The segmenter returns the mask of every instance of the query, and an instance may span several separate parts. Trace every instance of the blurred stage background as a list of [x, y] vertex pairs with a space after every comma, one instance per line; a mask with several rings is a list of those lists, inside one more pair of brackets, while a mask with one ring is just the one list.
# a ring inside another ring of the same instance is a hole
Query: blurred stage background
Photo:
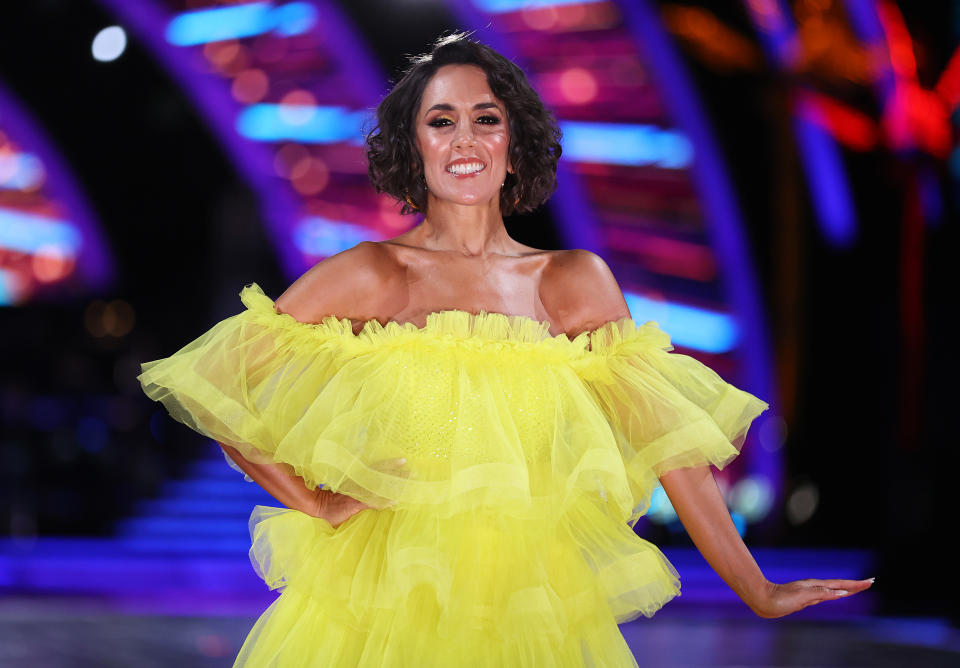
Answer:
[[636, 532], [661, 547], [681, 573], [684, 593], [655, 615], [622, 626], [642, 665], [859, 666], [960, 664], [955, 563], [957, 437], [952, 415], [958, 364], [947, 319], [954, 305], [960, 175], [960, 0], [925, 2], [877, 0], [582, 1], [462, 0], [263, 0], [34, 0], [0, 6], [0, 524], [0, 665], [229, 665], [252, 622], [275, 597], [249, 567], [247, 519], [253, 504], [280, 505], [227, 466], [218, 447], [188, 430], [143, 396], [136, 380], [140, 363], [168, 355], [241, 308], [239, 290], [255, 281], [274, 299], [313, 263], [366, 239], [395, 237], [417, 222], [369, 187], [361, 138], [375, 107], [407, 62], [445, 31], [465, 28], [518, 63], [561, 122], [565, 140], [557, 193], [539, 212], [506, 220], [514, 239], [541, 248], [589, 248], [612, 266], [638, 323], [656, 319], [677, 346], [773, 405], [752, 429], [741, 457], [716, 476], [740, 531], [769, 579], [779, 582], [808, 577], [878, 577], [871, 591], [774, 621], [756, 618], [700, 558], [662, 492]]

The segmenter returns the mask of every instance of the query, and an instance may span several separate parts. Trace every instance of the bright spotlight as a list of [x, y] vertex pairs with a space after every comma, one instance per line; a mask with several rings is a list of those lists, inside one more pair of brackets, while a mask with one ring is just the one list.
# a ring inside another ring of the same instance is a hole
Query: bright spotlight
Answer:
[[102, 62], [109, 62], [117, 59], [125, 50], [127, 43], [127, 38], [126, 33], [122, 27], [118, 26], [109, 26], [98, 32], [93, 41], [92, 46], [92, 54], [95, 59]]

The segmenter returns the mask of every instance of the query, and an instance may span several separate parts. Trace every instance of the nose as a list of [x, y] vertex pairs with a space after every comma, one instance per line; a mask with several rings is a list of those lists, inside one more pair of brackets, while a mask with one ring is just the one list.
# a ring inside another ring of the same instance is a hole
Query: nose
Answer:
[[469, 146], [473, 146], [475, 140], [471, 123], [468, 121], [459, 127], [454, 143], [454, 147], [458, 148], [463, 148]]

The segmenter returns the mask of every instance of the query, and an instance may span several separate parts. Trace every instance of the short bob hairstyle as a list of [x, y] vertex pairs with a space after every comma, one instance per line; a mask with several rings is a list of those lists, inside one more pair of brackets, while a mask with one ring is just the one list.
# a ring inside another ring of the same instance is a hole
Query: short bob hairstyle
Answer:
[[519, 67], [491, 48], [468, 37], [470, 33], [459, 32], [438, 38], [429, 53], [410, 58], [411, 65], [377, 108], [377, 124], [366, 136], [369, 177], [377, 192], [385, 192], [404, 204], [400, 213], [427, 212], [427, 194], [423, 163], [415, 142], [415, 121], [425, 87], [440, 67], [452, 64], [473, 64], [483, 69], [492, 93], [505, 104], [510, 136], [508, 151], [515, 174], [507, 173], [500, 197], [500, 210], [503, 215], [531, 212], [546, 201], [556, 188], [556, 171], [561, 152], [561, 132], [551, 111], [546, 108]]

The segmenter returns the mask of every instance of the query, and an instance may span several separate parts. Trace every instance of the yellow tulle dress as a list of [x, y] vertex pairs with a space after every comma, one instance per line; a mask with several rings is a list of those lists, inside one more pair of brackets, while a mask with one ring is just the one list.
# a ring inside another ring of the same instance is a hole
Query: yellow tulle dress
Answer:
[[[429, 314], [424, 327], [371, 320], [355, 335], [350, 320], [330, 316], [317, 323], [305, 323], [279, 312], [255, 282], [239, 293], [246, 310], [225, 319], [169, 357], [143, 364], [139, 378], [144, 392], [190, 428], [237, 449], [250, 461], [287, 463], [312, 487], [321, 485], [372, 505], [337, 526], [297, 510], [256, 505], [250, 518], [251, 562], [268, 587], [282, 592], [253, 625], [233, 665], [256, 667], [619, 667], [639, 665], [616, 625], [655, 612], [680, 592], [679, 574], [658, 548], [633, 532], [664, 472], [674, 468], [710, 464], [720, 469], [738, 455], [749, 425], [769, 404], [731, 385], [695, 358], [671, 352], [670, 337], [652, 321], [639, 325], [627, 317], [573, 337], [549, 334], [549, 323], [522, 316], [448, 309]], [[402, 467], [383, 465], [405, 457]]]

